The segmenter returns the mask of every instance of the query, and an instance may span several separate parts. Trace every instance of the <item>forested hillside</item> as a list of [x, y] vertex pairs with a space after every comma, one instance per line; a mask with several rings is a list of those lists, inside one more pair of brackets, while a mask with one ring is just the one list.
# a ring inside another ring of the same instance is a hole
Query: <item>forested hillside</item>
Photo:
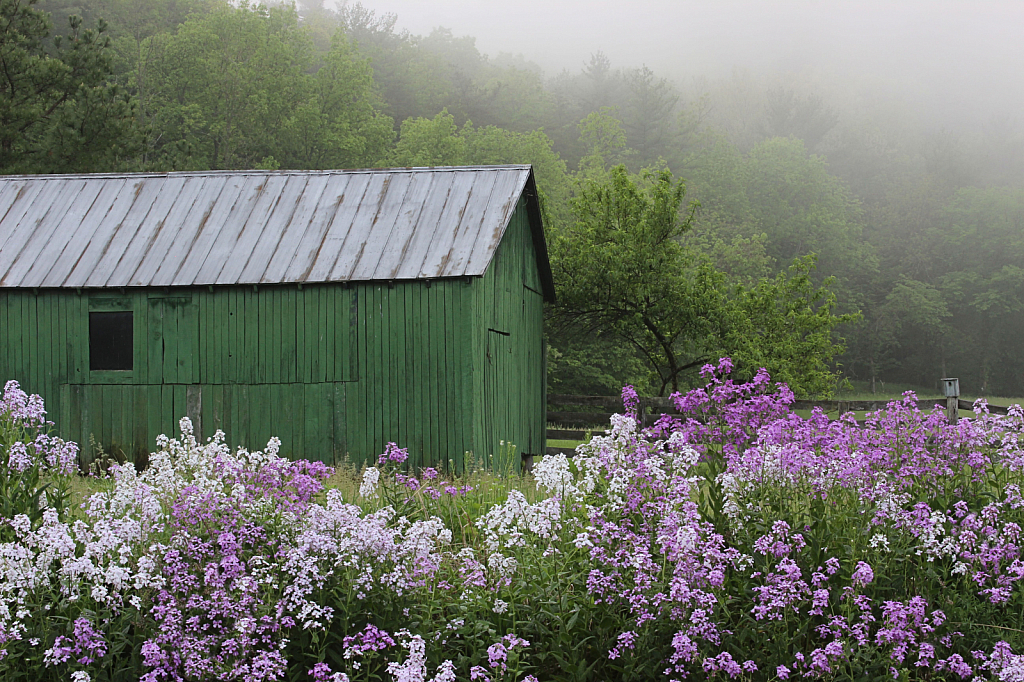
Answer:
[[522, 56], [480, 54], [473, 39], [439, 29], [423, 37], [397, 30], [394, 16], [381, 16], [354, 3], [333, 11], [318, 3], [263, 6], [199, 0], [0, 0], [0, 171], [30, 173], [531, 163], [536, 167], [559, 299], [549, 312], [549, 385], [552, 392], [611, 393], [628, 381], [643, 392], [664, 393], [690, 386], [702, 364], [728, 354], [744, 377], [764, 366], [802, 395], [829, 395], [843, 377], [880, 388], [892, 381], [930, 387], [943, 375], [959, 376], [964, 392], [1024, 396], [1024, 359], [1015, 352], [1024, 326], [1024, 127], [1004, 117], [970, 130], [940, 129], [900, 102], [864, 100], [856, 89], [804, 79], [757, 77], [744, 73], [674, 83], [645, 67], [620, 69], [602, 54], [580, 55], [581, 70], [546, 73]]

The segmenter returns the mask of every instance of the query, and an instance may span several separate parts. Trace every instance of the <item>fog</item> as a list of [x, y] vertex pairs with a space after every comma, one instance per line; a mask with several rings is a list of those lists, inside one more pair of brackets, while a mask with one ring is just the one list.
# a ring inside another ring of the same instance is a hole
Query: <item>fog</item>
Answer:
[[603, 51], [616, 67], [648, 66], [682, 85], [699, 77], [720, 77], [737, 71], [810, 81], [825, 91], [841, 86], [851, 99], [869, 106], [873, 98], [908, 100], [935, 122], [944, 126], [968, 125], [998, 116], [1016, 116], [1024, 104], [1024, 1], [994, 2], [931, 0], [806, 1], [726, 0], [690, 2], [667, 0], [636, 0], [629, 2], [566, 0], [520, 0], [514, 3], [474, 0], [445, 0], [428, 4], [419, 0], [365, 0], [363, 4], [379, 13], [397, 14], [398, 27], [423, 36], [437, 26], [475, 37], [479, 50], [493, 57], [502, 52], [521, 54], [553, 75], [562, 70], [578, 71], [593, 52]]

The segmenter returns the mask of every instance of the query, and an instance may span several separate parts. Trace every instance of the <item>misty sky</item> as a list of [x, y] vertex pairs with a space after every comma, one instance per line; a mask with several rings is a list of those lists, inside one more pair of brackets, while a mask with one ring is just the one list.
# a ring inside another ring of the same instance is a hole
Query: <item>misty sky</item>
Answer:
[[481, 52], [494, 56], [501, 52], [520, 53], [541, 65], [550, 76], [564, 68], [577, 71], [594, 51], [603, 50], [615, 67], [649, 66], [659, 74], [685, 81], [696, 76], [722, 76], [736, 69], [808, 76], [825, 82], [853, 80], [916, 100], [921, 104], [978, 121], [997, 115], [1018, 116], [1024, 104], [1024, 0], [789, 0], [782, 2], [771, 0], [517, 0], [511, 3], [494, 0], [362, 0], [364, 5], [377, 11], [397, 14], [399, 27], [421, 35], [440, 25], [451, 29], [457, 35], [473, 35]]

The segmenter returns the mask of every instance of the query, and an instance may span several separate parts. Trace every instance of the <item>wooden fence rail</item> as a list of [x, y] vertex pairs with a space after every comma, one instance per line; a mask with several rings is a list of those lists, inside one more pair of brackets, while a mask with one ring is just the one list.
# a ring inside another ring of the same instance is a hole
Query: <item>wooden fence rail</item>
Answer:
[[[546, 435], [548, 440], [583, 440], [591, 433], [604, 430], [610, 423], [611, 414], [622, 413], [623, 405], [620, 396], [607, 396], [548, 394], [547, 420], [549, 424], [558, 424], [564, 427], [596, 427], [592, 428], [549, 428]], [[891, 400], [819, 400], [797, 400], [790, 407], [794, 410], [808, 410], [820, 408], [827, 413], [871, 412], [883, 409]], [[638, 408], [646, 425], [652, 424], [663, 414], [679, 414], [670, 398], [662, 397], [642, 397]], [[947, 409], [951, 406], [946, 398], [928, 398], [916, 400], [922, 410], [937, 405]], [[957, 409], [969, 412], [973, 411], [974, 402], [957, 399]], [[991, 414], [1006, 415], [1008, 408], [989, 404], [988, 408]], [[563, 447], [546, 447], [547, 454], [572, 451]], [[602, 411], [564, 411], [572, 407], [584, 407], [597, 408]]]

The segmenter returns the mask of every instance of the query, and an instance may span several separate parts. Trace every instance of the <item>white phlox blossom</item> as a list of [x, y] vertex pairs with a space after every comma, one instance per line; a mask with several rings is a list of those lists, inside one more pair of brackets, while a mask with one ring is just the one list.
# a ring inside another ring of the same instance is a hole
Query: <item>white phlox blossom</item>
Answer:
[[546, 541], [558, 541], [557, 531], [561, 530], [561, 502], [556, 498], [549, 498], [530, 505], [521, 491], [514, 489], [509, 492], [505, 502], [494, 506], [476, 521], [476, 525], [484, 534], [485, 543], [490, 551], [505, 547], [526, 546], [528, 535]]
[[577, 487], [575, 477], [572, 472], [569, 461], [564, 453], [544, 456], [534, 467], [533, 473], [538, 489], [567, 501], [580, 501], [587, 492]]
[[300, 521], [295, 542], [282, 562], [282, 571], [286, 578], [282, 602], [305, 628], [320, 628], [331, 615], [331, 610], [316, 603], [314, 593], [331, 578], [345, 580], [357, 598], [363, 599], [372, 593], [381, 592], [401, 595], [424, 581], [426, 576], [436, 571], [452, 539], [451, 531], [436, 517], [414, 522], [387, 507], [365, 515], [358, 506], [344, 503], [341, 494], [335, 490], [329, 490], [325, 505], [312, 505]]
[[359, 493], [360, 497], [364, 499], [371, 499], [376, 497], [376, 491], [380, 476], [380, 471], [375, 467], [368, 467], [363, 474], [362, 482], [360, 486]]
[[673, 432], [665, 444], [672, 457], [672, 471], [678, 476], [684, 476], [692, 471], [698, 464], [700, 460], [700, 453], [687, 443], [685, 435], [679, 432]]
[[426, 643], [420, 635], [410, 635], [407, 630], [402, 630], [398, 634], [401, 639], [401, 646], [408, 650], [408, 656], [403, 663], [393, 662], [389, 663], [387, 670], [395, 682], [456, 682], [455, 667], [451, 660], [447, 660], [437, 667], [435, 676], [428, 681], [428, 673], [426, 665]]
[[890, 544], [887, 536], [883, 533], [875, 533], [869, 542], [869, 547], [876, 549], [880, 548], [884, 552], [888, 552], [890, 548]]
[[509, 604], [501, 599], [496, 598], [494, 601], [493, 607], [492, 609], [494, 613], [499, 614], [503, 614], [507, 612]]
[[506, 557], [499, 552], [494, 552], [488, 556], [488, 568], [502, 579], [508, 581], [513, 577], [518, 567], [518, 562], [513, 556]]

